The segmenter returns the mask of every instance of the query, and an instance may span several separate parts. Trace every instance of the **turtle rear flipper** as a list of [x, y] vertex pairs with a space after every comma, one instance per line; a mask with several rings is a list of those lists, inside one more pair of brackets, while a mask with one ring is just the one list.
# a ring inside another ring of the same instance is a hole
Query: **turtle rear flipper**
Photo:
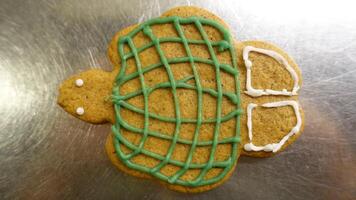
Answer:
[[302, 83], [300, 70], [294, 61], [281, 49], [269, 43], [258, 41], [248, 41], [238, 45], [238, 55], [240, 59], [240, 70], [241, 90], [243, 102], [242, 107], [245, 113], [241, 120], [241, 136], [243, 149], [242, 155], [257, 157], [267, 157], [283, 150], [289, 145], [295, 141], [302, 131], [304, 124], [304, 114], [298, 102], [298, 92]]

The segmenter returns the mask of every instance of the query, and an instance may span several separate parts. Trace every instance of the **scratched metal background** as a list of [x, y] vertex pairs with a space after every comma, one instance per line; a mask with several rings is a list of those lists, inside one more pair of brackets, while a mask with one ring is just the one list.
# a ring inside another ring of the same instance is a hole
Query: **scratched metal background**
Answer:
[[[98, 0], [77, 1], [71, 0], [0, 0], [0, 199], [189, 199], [220, 199], [356, 199], [356, 15], [352, 1], [281, 1], [258, 1], [252, 0], [247, 2], [227, 1], [168, 1], [126, 0], [122, 1]], [[232, 28], [234, 35], [241, 40], [258, 39], [269, 41], [277, 44], [293, 56], [303, 71], [304, 83], [300, 97], [306, 113], [306, 125], [304, 133], [296, 143], [284, 153], [269, 159], [241, 158], [234, 174], [230, 180], [222, 186], [212, 191], [196, 195], [181, 194], [170, 191], [151, 181], [138, 179], [119, 172], [108, 160], [104, 150], [104, 141], [110, 129], [109, 125], [94, 126], [80, 121], [67, 114], [56, 105], [56, 100], [58, 84], [68, 76], [88, 69], [92, 67], [111, 68], [106, 53], [107, 46], [114, 33], [126, 26], [157, 16], [162, 12], [174, 6], [191, 4], [207, 8], [222, 17]]]

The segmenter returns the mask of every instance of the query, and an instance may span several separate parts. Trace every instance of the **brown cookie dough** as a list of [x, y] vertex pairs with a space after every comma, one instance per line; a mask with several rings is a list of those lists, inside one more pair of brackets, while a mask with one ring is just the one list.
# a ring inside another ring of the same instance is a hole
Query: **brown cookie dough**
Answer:
[[[113, 72], [105, 72], [101, 70], [90, 70], [74, 76], [66, 80], [60, 87], [58, 102], [66, 111], [74, 116], [91, 123], [115, 123], [114, 107], [111, 100], [112, 89], [121, 65], [121, 61], [117, 51], [118, 38], [126, 35], [139, 25], [133, 25], [118, 32], [113, 38], [109, 46], [108, 55], [114, 67]], [[242, 113], [240, 123], [240, 130], [241, 141], [238, 146], [237, 158], [240, 154], [257, 157], [266, 157], [276, 154], [271, 152], [257, 151], [244, 151], [244, 144], [249, 143], [246, 110], [248, 104], [253, 103], [260, 105], [269, 102], [292, 100], [297, 101], [297, 96], [285, 96], [277, 95], [252, 97], [244, 93], [246, 89], [246, 68], [242, 56], [244, 46], [252, 46], [275, 51], [285, 58], [301, 80], [301, 73], [294, 61], [284, 52], [273, 45], [258, 41], [239, 42], [234, 40], [238, 64]], [[289, 106], [274, 108], [256, 108], [253, 112], [253, 144], [262, 145], [279, 142], [295, 125], [296, 117], [293, 109]], [[293, 86], [292, 77], [282, 65], [272, 58], [259, 53], [251, 52], [250, 59], [253, 63], [252, 78], [252, 84], [254, 88], [260, 89], [291, 90]], [[154, 91], [149, 97], [148, 109], [155, 114], [171, 118], [175, 117], [173, 94], [169, 88], [162, 88]], [[197, 115], [197, 91], [179, 88], [177, 92], [178, 100], [181, 107], [180, 113], [183, 118], [195, 119]], [[208, 11], [194, 7], [177, 7], [166, 12], [160, 17], [176, 16], [185, 17], [198, 16], [213, 20], [228, 28], [224, 21]], [[112, 133], [109, 133], [106, 145], [106, 151], [112, 163], [122, 171], [137, 177], [146, 178], [155, 178], [150, 175], [130, 168], [120, 160], [115, 151]], [[173, 190], [190, 193], [201, 192], [210, 190], [220, 185], [230, 177], [236, 166], [237, 160], [228, 173], [219, 181], [213, 184], [195, 187], [172, 184], [159, 180], [164, 185]], [[195, 63], [202, 87], [217, 90], [215, 71], [212, 66], [201, 63]], [[165, 156], [170, 147], [172, 141], [149, 136], [143, 145], [143, 149]], [[144, 74], [145, 84], [151, 87], [169, 80], [167, 73], [162, 67]], [[186, 57], [187, 53], [181, 43], [168, 42], [161, 45], [162, 50], [167, 58]], [[217, 99], [207, 94], [202, 94], [203, 119], [213, 119], [216, 115], [216, 109]], [[149, 130], [156, 131], [171, 137], [175, 130], [175, 123], [164, 122], [150, 117]], [[153, 46], [138, 54], [143, 68], [161, 62], [158, 53]], [[191, 63], [184, 63], [170, 64], [175, 81], [193, 75]], [[122, 108], [120, 114], [129, 124], [142, 129], [144, 125], [144, 115]], [[236, 133], [236, 117], [221, 123], [218, 141], [233, 137]], [[193, 154], [191, 163], [200, 164], [206, 163], [209, 159], [211, 146], [198, 146]], [[172, 24], [159, 24], [151, 27], [153, 32], [157, 37], [178, 36]], [[214, 157], [215, 161], [227, 161], [232, 151], [232, 143], [218, 144]], [[187, 158], [191, 145], [177, 143], [173, 151], [171, 159], [184, 162]], [[233, 75], [221, 70], [222, 91], [236, 93], [236, 86]], [[212, 141], [215, 123], [207, 123], [200, 126], [198, 142]], [[153, 167], [162, 162], [141, 153], [131, 158], [131, 161], [142, 166]], [[186, 140], [192, 140], [196, 126], [192, 123], [182, 123], [179, 134], [179, 139]], [[210, 55], [205, 44], [188, 44], [193, 56], [209, 59]], [[124, 138], [134, 145], [138, 145], [143, 135], [136, 133], [123, 128], [120, 133]], [[121, 88], [123, 95], [137, 90], [142, 86], [138, 77], [125, 83]], [[183, 32], [188, 39], [202, 40], [199, 32], [194, 25], [182, 25]], [[209, 26], [203, 26], [210, 41], [220, 41], [224, 36], [216, 29]], [[224, 96], [222, 100], [222, 116], [236, 110], [236, 104]], [[186, 181], [194, 181], [202, 169], [189, 169], [179, 178]], [[174, 174], [182, 168], [172, 164], [167, 164], [159, 170], [168, 177]], [[138, 33], [133, 39], [134, 45], [140, 47], [150, 42], [149, 38], [142, 33]], [[231, 64], [232, 59], [229, 53], [214, 50], [220, 63]], [[142, 95], [131, 98], [127, 102], [140, 109], [144, 109], [144, 100]], [[135, 60], [132, 58], [127, 60], [128, 66], [124, 74], [134, 73], [138, 70]], [[283, 150], [297, 139], [303, 129], [303, 121], [300, 131], [289, 138], [278, 152]], [[210, 168], [204, 178], [214, 177], [221, 173], [222, 168]], [[121, 150], [127, 154], [133, 151], [120, 143]], [[194, 80], [190, 80], [188, 84], [197, 84]], [[300, 107], [302, 119], [304, 122], [304, 115]], [[129, 47], [124, 47], [125, 52], [129, 51]], [[78, 85], [76, 80], [81, 80]]]

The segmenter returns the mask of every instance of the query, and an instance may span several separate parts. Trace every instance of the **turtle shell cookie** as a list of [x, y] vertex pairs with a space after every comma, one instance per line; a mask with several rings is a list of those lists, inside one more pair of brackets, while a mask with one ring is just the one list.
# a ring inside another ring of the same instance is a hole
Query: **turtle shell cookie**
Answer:
[[59, 91], [58, 103], [65, 111], [82, 120], [92, 123], [112, 123], [112, 128], [107, 138], [106, 147], [107, 153], [112, 163], [122, 171], [137, 177], [156, 179], [171, 190], [191, 193], [207, 191], [220, 185], [231, 176], [240, 156], [268, 157], [279, 153], [296, 140], [303, 128], [304, 116], [298, 100], [298, 93], [302, 83], [300, 70], [294, 61], [283, 51], [274, 45], [260, 41], [238, 41], [233, 38], [226, 23], [214, 14], [200, 8], [192, 7], [178, 7], [165, 12], [162, 16], [123, 29], [114, 36], [109, 46], [108, 53], [114, 67], [113, 71], [107, 72], [97, 69], [92, 69], [73, 76], [61, 84]]

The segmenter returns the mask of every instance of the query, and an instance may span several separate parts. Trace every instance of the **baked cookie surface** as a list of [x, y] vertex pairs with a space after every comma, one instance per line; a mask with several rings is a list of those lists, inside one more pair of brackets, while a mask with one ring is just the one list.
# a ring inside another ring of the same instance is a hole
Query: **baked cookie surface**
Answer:
[[270, 156], [284, 149], [298, 137], [303, 127], [304, 115], [297, 100], [297, 93], [301, 85], [301, 74], [295, 62], [285, 53], [273, 45], [258, 41], [240, 42], [233, 39], [226, 24], [214, 14], [196, 7], [179, 7], [168, 11], [159, 18], [149, 20], [141, 24], [128, 27], [115, 35], [109, 47], [109, 56], [114, 66], [113, 72], [90, 70], [74, 76], [65, 81], [60, 88], [58, 102], [66, 111], [83, 120], [93, 123], [113, 123], [112, 130], [107, 139], [106, 149], [110, 159], [120, 170], [138, 177], [157, 179], [171, 189], [183, 192], [201, 192], [217, 187], [230, 177], [237, 163], [239, 155], [262, 157]]

